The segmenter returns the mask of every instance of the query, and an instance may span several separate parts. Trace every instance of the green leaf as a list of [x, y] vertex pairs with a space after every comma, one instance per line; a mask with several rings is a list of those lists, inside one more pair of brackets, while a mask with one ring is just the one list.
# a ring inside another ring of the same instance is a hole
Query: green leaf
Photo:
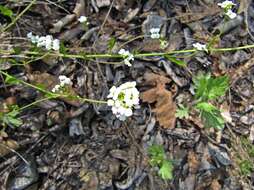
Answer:
[[113, 36], [108, 42], [108, 46], [109, 50], [112, 50], [115, 45], [116, 41], [116, 40]]
[[169, 160], [164, 160], [159, 170], [159, 175], [163, 178], [161, 179], [168, 180], [169, 180], [173, 178], [173, 165], [171, 161]]
[[60, 53], [61, 53], [65, 55], [66, 53], [67, 55], [67, 49], [62, 41], [60, 43], [60, 51], [59, 49]]
[[200, 110], [201, 114], [201, 118], [204, 123], [205, 127], [212, 127], [218, 129], [223, 129], [224, 127], [224, 122], [225, 124], [223, 117], [221, 115], [220, 111], [214, 106], [210, 104], [205, 102], [200, 102], [202, 103], [198, 103], [196, 106], [197, 109]]
[[2, 118], [2, 122], [6, 124], [7, 125], [11, 126], [18, 127], [23, 123], [21, 119], [16, 117], [18, 116], [19, 113], [19, 110], [16, 110], [19, 108], [16, 106], [12, 108], [15, 109], [7, 113], [3, 114]]
[[209, 100], [216, 99], [218, 97], [225, 95], [226, 90], [229, 88], [229, 80], [228, 76], [219, 76], [221, 77], [214, 78], [210, 78], [207, 86], [209, 92], [208, 94], [208, 98]]
[[179, 107], [178, 109], [177, 107], [176, 114], [175, 113], [176, 117], [180, 118], [180, 119], [184, 118], [188, 118], [189, 116], [189, 109], [188, 108], [183, 106], [183, 105], [180, 104]]
[[229, 78], [226, 76], [214, 77], [214, 78], [209, 74], [205, 74], [207, 75], [200, 74], [202, 75], [199, 75], [193, 79], [195, 91], [195, 98], [197, 99], [201, 99], [202, 101], [206, 101], [215, 99], [221, 96], [225, 95], [225, 93], [229, 86]]
[[186, 62], [183, 61], [178, 59], [175, 57], [167, 55], [163, 56], [170, 61], [180, 66], [186, 66], [187, 65]]
[[12, 10], [5, 6], [1, 5], [0, 6], [0, 13], [3, 15], [8, 17], [12, 19], [13, 18], [13, 14]]
[[149, 147], [148, 152], [151, 158], [150, 160], [150, 164], [153, 166], [155, 166], [161, 164], [165, 157], [165, 154], [164, 149], [162, 145], [153, 145]]
[[5, 79], [5, 83], [13, 85], [21, 83], [20, 82], [20, 81], [14, 77], [10, 75], [7, 75]]

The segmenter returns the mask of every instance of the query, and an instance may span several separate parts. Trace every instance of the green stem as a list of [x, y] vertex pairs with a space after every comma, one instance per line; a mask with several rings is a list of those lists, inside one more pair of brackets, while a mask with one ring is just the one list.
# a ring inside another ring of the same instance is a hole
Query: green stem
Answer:
[[[123, 58], [123, 56], [118, 54], [88, 54], [84, 55], [56, 53], [50, 52], [46, 54], [50, 56], [56, 56], [66, 58], [75, 58], [82, 59], [101, 58]], [[189, 53], [194, 53], [199, 51], [195, 49], [187, 49], [185, 50], [178, 50], [167, 52], [158, 52], [146, 53], [142, 53], [134, 54], [134, 57], [137, 58], [155, 56], [161, 56], [178, 54]], [[218, 52], [233, 51], [251, 48], [254, 48], [254, 44], [250, 45], [248, 45], [230, 48], [209, 48], [209, 51], [212, 52]], [[37, 52], [29, 51], [25, 51], [21, 53], [25, 55], [40, 55], [42, 56], [46, 53], [44, 52]], [[15, 51], [12, 51], [0, 50], [0, 54], [7, 54], [9, 55], [15, 53]]]
[[51, 97], [49, 97], [42, 99], [36, 101], [21, 108], [19, 109], [24, 109], [31, 106], [43, 101], [48, 100], [46, 99], [51, 99], [60, 97], [65, 98], [75, 99], [79, 100], [83, 102], [87, 102], [101, 104], [107, 104], [107, 101], [100, 100], [96, 100], [87, 98], [83, 98], [78, 96], [69, 95], [67, 94], [63, 94], [53, 93], [37, 86], [26, 82], [22, 80], [18, 79], [15, 77], [5, 72], [0, 70], [0, 74], [1, 73], [6, 76], [9, 77], [15, 78], [17, 81], [25, 85], [35, 89], [39, 91], [49, 95]]

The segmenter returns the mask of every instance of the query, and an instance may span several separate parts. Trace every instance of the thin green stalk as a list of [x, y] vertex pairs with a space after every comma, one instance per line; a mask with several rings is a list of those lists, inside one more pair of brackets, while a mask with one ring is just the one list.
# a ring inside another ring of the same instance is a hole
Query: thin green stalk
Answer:
[[8, 29], [17, 22], [18, 18], [19, 20], [21, 16], [30, 9], [32, 5], [36, 2], [36, 0], [32, 0], [34, 1], [31, 1], [29, 5], [18, 15], [17, 16], [13, 21], [2, 30], [2, 32], [6, 31]]
[[21, 111], [35, 105], [39, 103], [47, 100], [52, 99], [52, 97], [45, 97], [47, 98], [43, 98], [35, 101], [31, 103], [20, 108], [19, 107], [19, 111]]
[[[50, 56], [56, 56], [66, 58], [75, 58], [82, 59], [101, 58], [123, 58], [123, 56], [118, 54], [83, 54], [85, 55], [77, 54], [67, 54], [50, 52], [46, 54], [48, 54]], [[189, 53], [194, 53], [199, 51], [195, 49], [186, 49], [184, 50], [178, 50], [167, 52], [160, 52], [144, 53], [140, 53], [134, 54], [134, 57], [137, 58], [155, 56], [161, 56], [178, 54]], [[254, 48], [254, 44], [250, 45], [248, 45], [236, 47], [228, 48], [209, 48], [209, 51], [212, 52], [220, 52], [233, 51], [251, 48]], [[45, 52], [44, 52], [25, 51], [20, 54], [29, 55], [38, 55], [42, 56], [46, 53]], [[0, 50], [0, 54], [5, 54], [9, 55], [15, 53], [15, 51], [12, 51]]]
[[49, 95], [50, 97], [36, 101], [24, 107], [21, 109], [24, 109], [38, 103], [39, 102], [49, 99], [57, 98], [59, 97], [66, 98], [75, 99], [79, 100], [83, 102], [97, 103], [101, 104], [105, 104], [108, 102], [106, 101], [100, 100], [96, 100], [87, 98], [83, 98], [78, 96], [69, 95], [67, 94], [63, 94], [53, 93], [37, 86], [26, 82], [22, 80], [18, 79], [15, 77], [5, 72], [0, 70], [0, 74], [1, 73], [6, 76], [9, 77], [15, 78], [17, 81], [25, 85], [35, 89], [39, 91]]

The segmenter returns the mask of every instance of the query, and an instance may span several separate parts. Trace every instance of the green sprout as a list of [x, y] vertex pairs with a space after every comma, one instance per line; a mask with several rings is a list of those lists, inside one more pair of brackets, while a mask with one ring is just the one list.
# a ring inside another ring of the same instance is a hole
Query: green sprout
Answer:
[[166, 156], [165, 152], [163, 148], [163, 146], [159, 145], [153, 145], [149, 147], [148, 151], [150, 159], [149, 162], [152, 167], [159, 167], [159, 169], [158, 174], [165, 180], [169, 180], [173, 178], [173, 166], [172, 161], [167, 159]]

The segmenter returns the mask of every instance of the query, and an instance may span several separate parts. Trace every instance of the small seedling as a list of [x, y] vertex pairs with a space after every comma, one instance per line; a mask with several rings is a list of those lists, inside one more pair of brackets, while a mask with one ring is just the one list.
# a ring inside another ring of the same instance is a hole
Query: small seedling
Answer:
[[165, 152], [163, 148], [163, 146], [159, 145], [154, 145], [150, 146], [148, 151], [150, 159], [149, 162], [150, 163], [152, 167], [159, 167], [159, 169], [158, 173], [162, 178], [162, 179], [166, 180], [170, 179], [169, 180], [173, 178], [173, 166], [172, 161], [167, 159], [166, 156]]
[[213, 127], [219, 129], [223, 129], [224, 125], [224, 120], [220, 112], [220, 110], [210, 103], [208, 101], [214, 100], [221, 96], [225, 95], [226, 90], [229, 88], [229, 80], [227, 76], [213, 77], [212, 78], [210, 74], [205, 74], [207, 75], [198, 75], [195, 79], [194, 77], [195, 98], [197, 99], [197, 103], [195, 107], [200, 113], [201, 118], [204, 123], [205, 127]]

